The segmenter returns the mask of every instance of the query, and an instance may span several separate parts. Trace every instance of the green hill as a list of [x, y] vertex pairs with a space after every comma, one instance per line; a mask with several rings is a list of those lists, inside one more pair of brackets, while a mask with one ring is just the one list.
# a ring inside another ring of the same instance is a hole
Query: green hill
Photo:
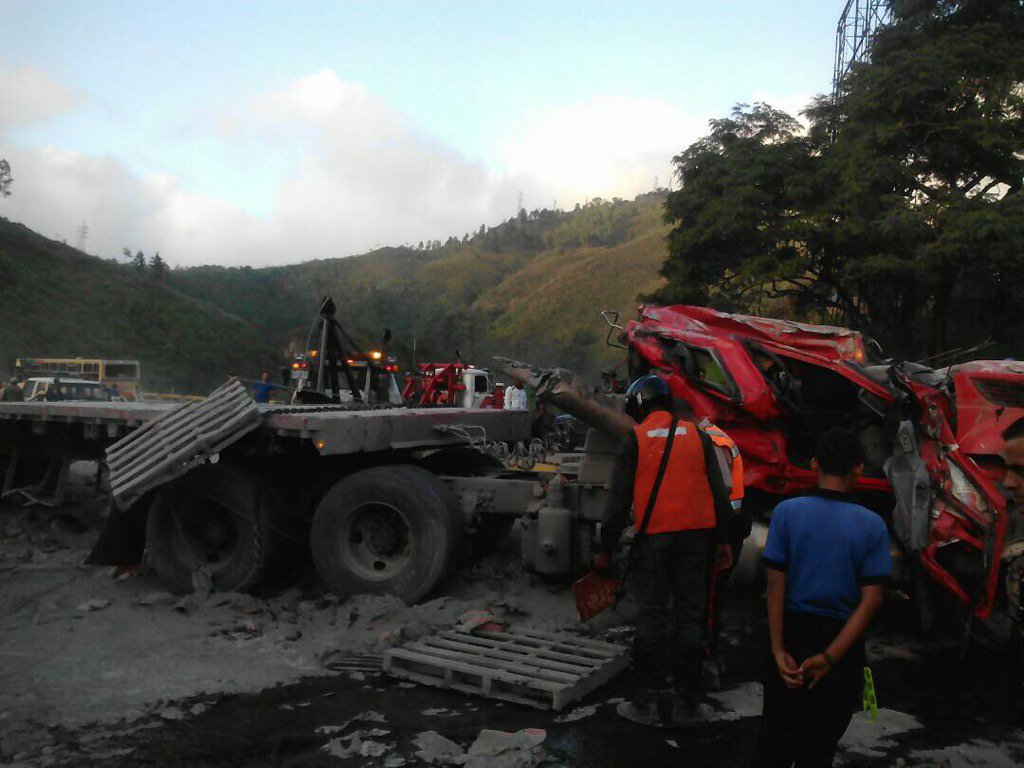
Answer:
[[649, 194], [632, 201], [596, 201], [572, 212], [534, 211], [457, 241], [420, 248], [384, 248], [363, 255], [268, 268], [199, 267], [173, 270], [165, 280], [84, 254], [0, 219], [0, 271], [15, 278], [0, 287], [0, 370], [18, 355], [132, 356], [142, 360], [146, 387], [207, 390], [233, 371], [248, 376], [281, 366], [289, 349], [301, 351], [321, 296], [332, 295], [338, 307], [338, 319], [364, 348], [374, 347], [386, 327], [394, 333], [390, 350], [406, 368], [415, 359], [449, 360], [459, 348], [467, 360], [486, 364], [494, 353], [515, 356], [541, 364], [562, 364], [594, 376], [603, 367], [622, 362], [622, 351], [606, 347], [601, 309], [618, 309], [630, 315], [638, 296], [661, 285], [657, 272], [664, 258], [667, 227], [661, 222], [664, 195]]
[[16, 356], [133, 358], [141, 361], [145, 389], [204, 392], [222, 382], [227, 373], [248, 371], [277, 362], [281, 354], [248, 324], [221, 311], [211, 305], [182, 294], [172, 286], [130, 268], [102, 260], [36, 234], [24, 226], [0, 218], [0, 368], [0, 372], [11, 370]]

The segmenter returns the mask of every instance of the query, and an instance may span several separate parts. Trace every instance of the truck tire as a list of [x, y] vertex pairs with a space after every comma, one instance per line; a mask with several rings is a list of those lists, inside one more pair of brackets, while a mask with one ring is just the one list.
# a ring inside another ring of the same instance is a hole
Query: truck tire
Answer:
[[360, 594], [393, 594], [410, 605], [427, 595], [441, 580], [462, 545], [463, 529], [454, 503], [441, 481], [426, 469], [410, 465], [388, 465], [359, 471], [338, 482], [322, 498], [312, 522], [310, 545], [316, 569], [325, 582], [340, 596]]
[[155, 493], [146, 521], [146, 561], [168, 587], [181, 595], [194, 591], [193, 575], [202, 565], [210, 575], [214, 591], [253, 591], [281, 571], [297, 548], [287, 535], [288, 527], [285, 505], [277, 492], [254, 471], [225, 464], [201, 466]]

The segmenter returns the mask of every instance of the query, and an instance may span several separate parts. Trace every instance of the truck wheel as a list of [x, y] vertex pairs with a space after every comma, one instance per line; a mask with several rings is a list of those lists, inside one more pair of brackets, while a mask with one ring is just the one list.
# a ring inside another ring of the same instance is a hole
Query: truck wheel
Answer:
[[310, 543], [314, 562], [321, 577], [338, 595], [369, 594], [393, 594], [410, 605], [425, 596], [437, 585], [460, 548], [463, 531], [455, 505], [440, 480], [427, 470], [411, 465], [390, 465], [362, 470], [338, 482], [323, 497], [313, 519]]
[[181, 479], [157, 491], [149, 509], [146, 526], [147, 561], [165, 584], [180, 595], [193, 591], [193, 574], [202, 566], [209, 572], [215, 591], [250, 591], [264, 583], [294, 552], [294, 544], [286, 538], [287, 517], [281, 497], [255, 472], [224, 464], [200, 466]]

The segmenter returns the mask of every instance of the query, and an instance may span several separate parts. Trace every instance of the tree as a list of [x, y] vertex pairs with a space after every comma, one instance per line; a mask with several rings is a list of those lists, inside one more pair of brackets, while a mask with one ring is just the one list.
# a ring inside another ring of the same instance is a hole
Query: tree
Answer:
[[909, 0], [893, 4], [895, 22], [876, 34], [869, 62], [856, 65], [841, 85], [837, 99], [819, 97], [806, 112], [811, 125], [806, 133], [787, 115], [764, 105], [740, 106], [729, 119], [713, 122], [711, 133], [674, 159], [681, 188], [668, 196], [666, 218], [672, 225], [670, 253], [662, 271], [669, 281], [659, 300], [708, 302], [730, 308], [756, 308], [762, 300], [789, 296], [802, 313], [849, 323], [881, 337], [898, 351], [909, 354], [970, 342], [989, 335], [1006, 338], [1024, 326], [1006, 322], [1024, 311], [1024, 198], [1024, 8], [1018, 0]]
[[10, 166], [6, 159], [0, 159], [0, 198], [5, 198], [11, 196], [10, 188], [13, 182]]
[[154, 277], [159, 280], [165, 280], [169, 271], [167, 263], [162, 258], [158, 251], [150, 258], [149, 265], [150, 269]]
[[[137, 271], [141, 272], [145, 270], [147, 263], [144, 253], [141, 250], [136, 252], [134, 256], [131, 257], [131, 264]], [[127, 255], [131, 253], [125, 248], [126, 254]]]

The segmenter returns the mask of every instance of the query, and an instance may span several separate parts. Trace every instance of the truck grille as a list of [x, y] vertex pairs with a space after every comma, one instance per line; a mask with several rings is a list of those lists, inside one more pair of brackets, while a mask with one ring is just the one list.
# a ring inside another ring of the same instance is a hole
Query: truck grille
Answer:
[[974, 378], [973, 383], [984, 398], [997, 405], [1005, 407], [1024, 408], [1024, 383], [1017, 383], [999, 379], [986, 379]]

